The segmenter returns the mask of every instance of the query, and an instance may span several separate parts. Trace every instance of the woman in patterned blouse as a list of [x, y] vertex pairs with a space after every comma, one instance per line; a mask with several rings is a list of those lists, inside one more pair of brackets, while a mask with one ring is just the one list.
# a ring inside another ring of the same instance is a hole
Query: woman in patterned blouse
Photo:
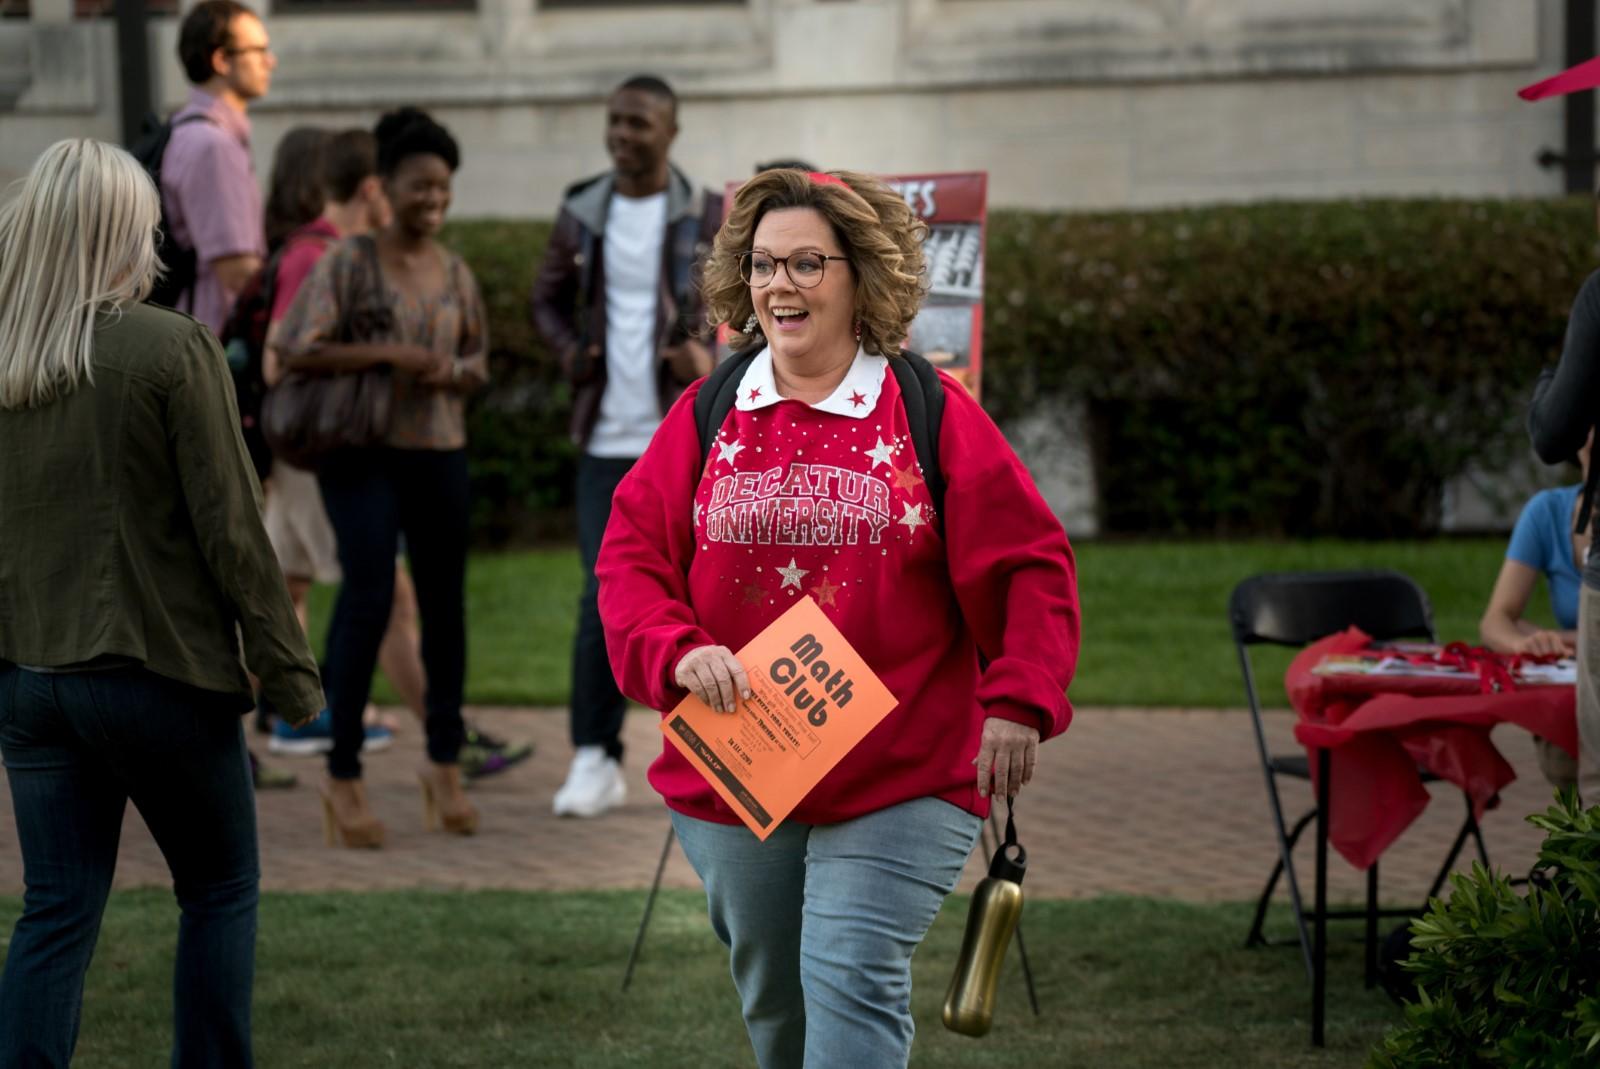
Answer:
[[427, 677], [427, 762], [418, 770], [429, 823], [461, 835], [475, 832], [479, 816], [462, 791], [458, 759], [463, 737], [461, 706], [465, 668], [464, 584], [468, 522], [468, 490], [464, 396], [487, 384], [487, 331], [480, 291], [466, 263], [435, 240], [451, 200], [451, 179], [460, 159], [456, 144], [446, 130], [417, 108], [403, 108], [383, 116], [376, 128], [380, 172], [393, 209], [392, 223], [370, 236], [350, 238], [326, 252], [304, 284], [281, 325], [278, 346], [290, 368], [349, 374], [382, 365], [392, 369], [393, 397], [388, 435], [377, 445], [342, 450], [323, 458], [316, 475], [336, 534], [344, 577], [329, 630], [326, 677], [335, 735], [323, 792], [326, 833], [350, 847], [381, 847], [385, 828], [369, 808], [361, 783], [362, 715], [391, 604], [395, 561], [403, 533], [423, 624], [422, 657]]

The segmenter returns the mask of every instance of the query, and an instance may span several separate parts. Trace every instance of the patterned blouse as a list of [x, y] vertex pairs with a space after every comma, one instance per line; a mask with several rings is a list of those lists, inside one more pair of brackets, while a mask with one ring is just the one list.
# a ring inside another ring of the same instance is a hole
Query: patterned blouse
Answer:
[[[352, 237], [328, 248], [306, 279], [281, 322], [278, 346], [286, 354], [304, 353], [326, 345], [353, 343], [416, 345], [460, 359], [487, 351], [488, 334], [485, 310], [476, 280], [464, 261], [452, 251], [439, 247], [446, 262], [446, 285], [444, 293], [420, 298], [404, 293], [373, 277], [377, 264], [371, 237]], [[463, 396], [454, 390], [422, 385], [414, 373], [393, 368], [394, 401], [386, 446], [405, 449], [446, 450], [465, 448], [466, 434]]]

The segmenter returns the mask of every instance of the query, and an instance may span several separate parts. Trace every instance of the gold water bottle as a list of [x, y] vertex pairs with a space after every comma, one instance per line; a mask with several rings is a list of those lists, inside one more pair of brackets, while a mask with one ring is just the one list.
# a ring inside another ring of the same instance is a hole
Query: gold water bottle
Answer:
[[1017, 927], [1023, 905], [1022, 884], [1026, 868], [1026, 852], [1016, 839], [1013, 817], [1008, 813], [1005, 841], [993, 856], [988, 876], [981, 881], [973, 894], [959, 958], [943, 1007], [942, 1021], [950, 1031], [979, 1038], [990, 1030], [1000, 972], [1008, 946]]

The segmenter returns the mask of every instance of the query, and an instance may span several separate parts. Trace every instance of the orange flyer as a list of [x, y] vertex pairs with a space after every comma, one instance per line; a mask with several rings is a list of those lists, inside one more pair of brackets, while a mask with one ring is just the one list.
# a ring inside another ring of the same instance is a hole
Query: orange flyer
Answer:
[[816, 784], [898, 704], [896, 699], [872, 672], [810, 596], [798, 602], [736, 653], [748, 676], [752, 696], [730, 714], [718, 713], [691, 694], [661, 720], [662, 731], [761, 840], [765, 840]]

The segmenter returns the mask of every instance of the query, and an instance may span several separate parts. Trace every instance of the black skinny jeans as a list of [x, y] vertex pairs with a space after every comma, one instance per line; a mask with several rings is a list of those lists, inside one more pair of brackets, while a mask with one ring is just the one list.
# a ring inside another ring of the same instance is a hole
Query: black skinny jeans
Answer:
[[364, 712], [378, 655], [392, 607], [396, 553], [402, 532], [416, 592], [421, 625], [421, 657], [426, 676], [426, 728], [428, 757], [437, 763], [455, 763], [463, 740], [462, 703], [466, 656], [464, 589], [468, 528], [468, 471], [465, 451], [402, 450], [384, 447], [344, 451], [325, 458], [316, 475], [336, 538], [343, 577], [327, 639], [325, 682], [333, 718], [334, 746], [328, 757], [329, 775], [339, 779], [360, 778]]

